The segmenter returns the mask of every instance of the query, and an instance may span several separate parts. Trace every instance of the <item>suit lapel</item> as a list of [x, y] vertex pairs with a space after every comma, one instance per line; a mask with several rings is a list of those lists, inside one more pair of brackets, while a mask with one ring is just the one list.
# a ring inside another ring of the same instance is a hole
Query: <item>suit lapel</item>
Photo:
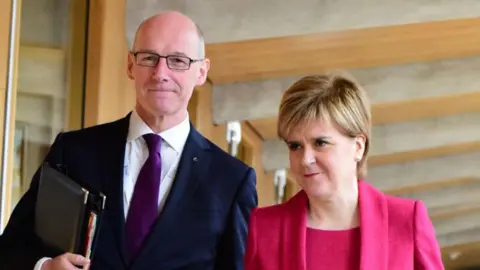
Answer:
[[186, 142], [172, 187], [163, 209], [158, 218], [151, 234], [147, 238], [144, 245], [141, 249], [139, 254], [135, 260], [134, 264], [142, 265], [141, 261], [149, 257], [149, 253], [160, 245], [166, 245], [160, 239], [166, 239], [165, 235], [172, 233], [171, 227], [175, 225], [175, 221], [179, 215], [183, 214], [181, 208], [186, 204], [198, 185], [200, 180], [206, 175], [210, 162], [210, 156], [205, 150], [209, 147], [207, 141], [191, 125], [191, 130]]
[[292, 198], [290, 200], [287, 204], [287, 208], [283, 215], [282, 238], [283, 239], [282, 244], [281, 258], [282, 262], [281, 267], [286, 270], [291, 269], [302, 270], [306, 270], [306, 239], [307, 221], [308, 199], [304, 191], [302, 190]]
[[104, 141], [100, 147], [104, 148], [102, 159], [103, 166], [101, 167], [103, 171], [102, 178], [102, 188], [106, 196], [106, 207], [107, 209], [105, 218], [109, 219], [109, 222], [116, 241], [116, 245], [119, 249], [120, 256], [126, 266], [126, 252], [124, 228], [125, 226], [124, 205], [123, 198], [123, 171], [125, 152], [126, 142], [128, 131], [130, 113], [128, 116], [113, 123], [113, 126], [110, 130], [110, 134], [102, 134]]
[[360, 226], [361, 234], [360, 265], [360, 269], [363, 270], [375, 269], [382, 270], [387, 270], [388, 255], [388, 218], [387, 203], [383, 194], [380, 193], [364, 181], [359, 181]]

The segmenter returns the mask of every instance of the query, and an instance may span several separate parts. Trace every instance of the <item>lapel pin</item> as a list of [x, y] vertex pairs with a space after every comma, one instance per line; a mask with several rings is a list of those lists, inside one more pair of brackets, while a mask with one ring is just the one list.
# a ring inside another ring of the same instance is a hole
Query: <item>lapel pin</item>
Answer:
[[197, 162], [198, 160], [197, 156], [196, 158], [195, 156], [193, 159], [194, 162]]

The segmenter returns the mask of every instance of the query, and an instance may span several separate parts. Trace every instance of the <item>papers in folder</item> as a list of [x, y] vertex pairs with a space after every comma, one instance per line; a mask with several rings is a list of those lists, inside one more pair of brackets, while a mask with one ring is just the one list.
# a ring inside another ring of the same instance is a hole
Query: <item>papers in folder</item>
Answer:
[[45, 244], [63, 251], [82, 255], [90, 259], [94, 250], [95, 242], [98, 237], [98, 230], [101, 219], [102, 213], [105, 207], [106, 197], [102, 194], [92, 190], [89, 190], [81, 186], [66, 175], [53, 168], [48, 164], [44, 164], [41, 169], [41, 173], [37, 198], [35, 213], [35, 230], [37, 235]]

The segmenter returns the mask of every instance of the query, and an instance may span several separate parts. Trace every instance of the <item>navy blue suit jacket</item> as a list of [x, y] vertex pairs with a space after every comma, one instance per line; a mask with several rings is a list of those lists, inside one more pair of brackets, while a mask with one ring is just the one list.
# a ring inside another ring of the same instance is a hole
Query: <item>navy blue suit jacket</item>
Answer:
[[[257, 205], [256, 179], [254, 170], [223, 151], [205, 138], [192, 127], [183, 152], [175, 180], [164, 208], [158, 218], [154, 230], [142, 248], [138, 257], [132, 261], [127, 260], [125, 241], [125, 223], [123, 199], [123, 165], [130, 115], [117, 121], [81, 130], [59, 134], [45, 159], [51, 164], [62, 164], [70, 177], [82, 184], [103, 192], [107, 197], [106, 211], [100, 227], [98, 243], [91, 265], [91, 270], [120, 270], [124, 269], [139, 270], [155, 269], [170, 270], [243, 270], [243, 262], [249, 217], [252, 209]], [[62, 253], [43, 244], [34, 233], [34, 212], [39, 176], [37, 172], [29, 189], [14, 210], [4, 232], [0, 237], [0, 269], [32, 270], [37, 260], [45, 256], [54, 257]]]

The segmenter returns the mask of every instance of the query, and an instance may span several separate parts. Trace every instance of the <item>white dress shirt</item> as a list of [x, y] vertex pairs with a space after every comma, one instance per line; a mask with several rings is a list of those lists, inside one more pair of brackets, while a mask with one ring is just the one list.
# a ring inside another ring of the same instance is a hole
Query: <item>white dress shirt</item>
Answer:
[[[124, 187], [123, 192], [124, 212], [126, 218], [138, 175], [149, 154], [148, 148], [142, 136], [153, 132], [138, 115], [135, 110], [131, 115], [125, 155], [124, 168]], [[173, 183], [183, 149], [190, 131], [189, 116], [178, 125], [172, 128], [158, 134], [163, 138], [160, 151], [161, 159], [161, 178], [159, 196], [159, 212], [163, 207]]]
[[[130, 119], [125, 152], [124, 167], [123, 191], [124, 213], [126, 219], [136, 181], [142, 167], [149, 155], [149, 151], [145, 141], [142, 136], [150, 133], [154, 133], [148, 125], [143, 121], [135, 110], [131, 114]], [[161, 178], [158, 202], [159, 212], [163, 209], [164, 204], [172, 186], [183, 150], [190, 131], [190, 125], [188, 113], [187, 116], [180, 124], [158, 134], [162, 139], [160, 154], [161, 154]], [[49, 258], [46, 257], [39, 260], [35, 265], [34, 270], [40, 270], [42, 266]]]

